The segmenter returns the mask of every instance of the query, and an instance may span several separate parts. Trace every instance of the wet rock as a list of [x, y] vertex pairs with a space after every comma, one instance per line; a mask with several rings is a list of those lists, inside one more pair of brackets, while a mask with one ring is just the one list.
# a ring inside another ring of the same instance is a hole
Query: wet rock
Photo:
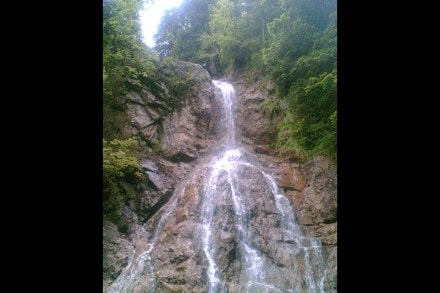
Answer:
[[[206, 292], [206, 260], [202, 259], [203, 251], [198, 240], [201, 238], [201, 228], [198, 223], [200, 215], [199, 189], [195, 187], [199, 185], [203, 186], [203, 178], [197, 177], [195, 184], [190, 184], [183, 190], [177, 202], [175, 212], [172, 213], [163, 227], [163, 231], [158, 239], [157, 249], [153, 252], [153, 264], [158, 277], [157, 280], [157, 289], [161, 292], [172, 292], [170, 290], [177, 292]], [[156, 218], [151, 220], [154, 222]], [[152, 227], [156, 226], [152, 223]]]
[[306, 170], [309, 180], [307, 187], [303, 190], [304, 196], [304, 202], [296, 204], [298, 212], [298, 216], [301, 223], [309, 225], [313, 225], [321, 223], [334, 223], [337, 218], [337, 196], [336, 173], [336, 166], [331, 165], [330, 161], [323, 158], [316, 158], [306, 164]]
[[276, 173], [274, 175], [278, 178], [277, 182], [280, 188], [288, 190], [302, 191], [306, 185], [305, 177], [298, 164], [294, 163], [290, 163], [284, 162], [286, 163], [281, 164], [279, 168], [276, 169]]
[[145, 172], [148, 174], [149, 181], [152, 185], [152, 187], [156, 190], [160, 190], [161, 192], [164, 188], [164, 184], [162, 180], [161, 175], [158, 174], [154, 172], [149, 171]]
[[149, 211], [152, 207], [156, 205], [163, 195], [154, 190], [144, 190], [144, 192], [139, 201], [139, 210], [145, 215], [150, 214]]
[[142, 160], [141, 161], [141, 165], [148, 177], [149, 186], [153, 188], [154, 190], [159, 191], [163, 194], [167, 191], [167, 187], [166, 189], [162, 176], [163, 177], [158, 167], [152, 160], [144, 159]]
[[127, 105], [128, 109], [127, 112], [128, 114], [131, 118], [133, 123], [137, 126], [142, 129], [154, 123], [154, 121], [146, 112], [146, 110], [144, 106], [136, 104], [129, 104]]
[[236, 81], [236, 90], [238, 98], [238, 111], [236, 114], [236, 120], [237, 128], [240, 129], [243, 137], [249, 139], [254, 145], [267, 145], [272, 143], [276, 137], [276, 130], [273, 126], [270, 118], [263, 114], [260, 103], [268, 99], [268, 95], [267, 91], [260, 90], [258, 84], [247, 85], [245, 81], [240, 79]]
[[333, 246], [326, 249], [325, 248], [326, 256], [326, 260], [328, 264], [328, 268], [326, 278], [324, 285], [325, 292], [329, 292], [336, 293], [337, 291], [337, 250], [336, 246]]
[[154, 109], [156, 108], [150, 106], [146, 106], [145, 108], [146, 112], [147, 113], [149, 117], [151, 117], [152, 120], [155, 121], [159, 120], [161, 117], [161, 116], [157, 110], [158, 109]]
[[144, 169], [157, 173], [159, 172], [159, 170], [157, 166], [153, 161], [145, 159], [141, 160], [141, 165]]
[[145, 89], [141, 91], [141, 97], [144, 102], [144, 105], [154, 106], [156, 110], [160, 112], [162, 114], [164, 110], [169, 110], [170, 108], [166, 103], [167, 100], [169, 100], [169, 92], [165, 85], [161, 84], [160, 83], [159, 87], [161, 90], [162, 95], [161, 95], [157, 97], [150, 92], [146, 90]]
[[190, 67], [196, 77], [196, 86], [188, 93], [185, 101], [182, 107], [165, 118], [162, 125], [163, 131], [161, 138], [164, 150], [168, 156], [177, 161], [183, 161], [190, 162], [198, 157], [205, 150], [212, 145], [212, 141], [207, 140], [211, 125], [211, 116], [213, 115], [212, 100], [214, 97], [214, 88], [211, 80], [206, 70], [200, 67], [190, 65], [184, 62], [178, 62], [184, 71]]
[[134, 245], [122, 234], [119, 232], [117, 226], [109, 222], [104, 222], [103, 231], [103, 287], [106, 288], [114, 281], [121, 272], [127, 265], [130, 257], [134, 249]]
[[145, 106], [145, 103], [143, 99], [142, 99], [140, 94], [136, 92], [130, 92], [130, 93], [126, 95], [125, 99], [132, 102], [132, 103], [136, 103]]
[[158, 139], [159, 123], [165, 114], [170, 111], [170, 107], [163, 101], [169, 99], [168, 91], [164, 85], [158, 85], [162, 92], [162, 94], [159, 99], [150, 92], [143, 88], [140, 92], [131, 92], [124, 96], [122, 102], [125, 106], [126, 110], [125, 111], [131, 121], [130, 125], [124, 126], [124, 131], [131, 136], [138, 136], [142, 137], [146, 140], [154, 141]]
[[173, 157], [179, 161], [183, 160], [184, 161], [189, 162], [199, 157], [200, 151], [206, 148], [208, 145], [204, 140], [207, 136], [209, 124], [204, 124], [200, 123], [201, 119], [197, 119], [194, 115], [192, 106], [184, 107], [181, 112], [175, 112], [170, 116], [165, 119], [163, 126], [164, 130], [163, 135], [163, 147], [169, 157]]

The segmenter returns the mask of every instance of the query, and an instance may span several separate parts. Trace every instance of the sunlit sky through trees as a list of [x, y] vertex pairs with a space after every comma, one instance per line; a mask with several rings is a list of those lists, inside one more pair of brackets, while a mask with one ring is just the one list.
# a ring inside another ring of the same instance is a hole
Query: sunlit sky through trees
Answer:
[[157, 30], [160, 23], [161, 18], [166, 10], [175, 7], [180, 6], [183, 0], [153, 0], [152, 3], [144, 4], [144, 9], [140, 13], [140, 18], [142, 25], [143, 41], [149, 46], [154, 48], [155, 44], [153, 37]]

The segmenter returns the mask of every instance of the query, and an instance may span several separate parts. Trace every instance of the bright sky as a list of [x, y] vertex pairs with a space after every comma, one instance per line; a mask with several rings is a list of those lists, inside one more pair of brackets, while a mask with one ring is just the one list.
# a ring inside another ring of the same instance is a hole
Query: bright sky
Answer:
[[140, 17], [142, 28], [143, 37], [143, 41], [150, 47], [154, 47], [155, 43], [153, 39], [153, 36], [157, 31], [161, 18], [166, 10], [175, 7], [180, 6], [183, 0], [153, 0], [153, 3], [149, 3], [144, 5], [144, 9], [140, 13]]

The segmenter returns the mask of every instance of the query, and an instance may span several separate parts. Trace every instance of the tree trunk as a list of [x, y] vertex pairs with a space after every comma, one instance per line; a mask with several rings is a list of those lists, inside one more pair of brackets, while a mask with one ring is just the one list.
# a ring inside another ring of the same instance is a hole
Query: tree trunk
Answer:
[[209, 63], [209, 69], [210, 73], [212, 76], [216, 76], [218, 75], [217, 70], [215, 65], [215, 61], [216, 51], [214, 47], [211, 48], [211, 53]]

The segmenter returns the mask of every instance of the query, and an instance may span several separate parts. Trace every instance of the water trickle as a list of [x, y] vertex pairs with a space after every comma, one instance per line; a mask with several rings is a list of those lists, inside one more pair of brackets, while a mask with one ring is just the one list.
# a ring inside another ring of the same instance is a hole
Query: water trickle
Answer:
[[[148, 238], [148, 233], [145, 233], [145, 239], [143, 243], [137, 247], [130, 258], [127, 266], [116, 279], [107, 290], [108, 293], [130, 293], [141, 288], [145, 291], [142, 292], [152, 293], [156, 293], [157, 282], [152, 263], [151, 253], [155, 247], [158, 237], [171, 213], [173, 212], [176, 206], [179, 196], [176, 196], [172, 202], [161, 208], [159, 212], [161, 215], [152, 235]], [[179, 191], [179, 195], [184, 193], [185, 187]], [[136, 258], [136, 250], [142, 251]], [[143, 231], [146, 232], [144, 227], [142, 227]], [[147, 276], [147, 278], [142, 278], [142, 276]]]

